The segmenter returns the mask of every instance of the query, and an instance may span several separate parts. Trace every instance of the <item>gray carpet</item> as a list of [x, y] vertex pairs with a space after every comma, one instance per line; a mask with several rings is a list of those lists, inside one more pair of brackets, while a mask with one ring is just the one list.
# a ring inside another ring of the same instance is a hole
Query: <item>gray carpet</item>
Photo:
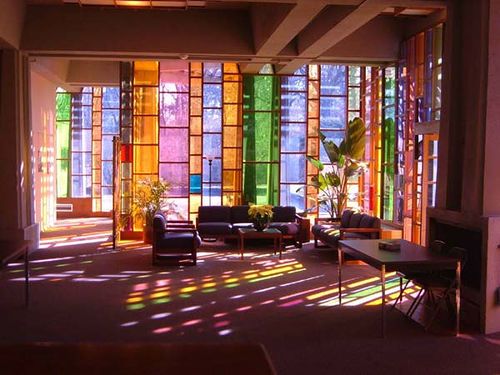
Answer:
[[28, 310], [23, 305], [22, 264], [13, 264], [2, 271], [0, 294], [0, 341], [4, 343], [41, 341], [72, 342], [201, 342], [206, 343], [257, 342], [265, 345], [279, 374], [299, 374], [434, 373], [487, 374], [500, 373], [500, 335], [482, 336], [470, 332], [457, 337], [427, 332], [397, 311], [388, 313], [388, 336], [380, 339], [380, 310], [377, 304], [378, 286], [376, 272], [367, 266], [354, 264], [345, 268], [347, 304], [339, 308], [337, 301], [337, 276], [334, 254], [327, 250], [314, 250], [310, 244], [301, 249], [288, 248], [281, 261], [264, 246], [251, 246], [242, 262], [232, 244], [204, 244], [199, 253], [199, 264], [195, 267], [152, 267], [150, 249], [140, 244], [127, 243], [121, 251], [110, 250], [106, 239], [106, 223], [96, 222], [95, 227], [84, 227], [72, 232], [68, 228], [45, 235], [44, 248], [33, 254], [31, 300]]

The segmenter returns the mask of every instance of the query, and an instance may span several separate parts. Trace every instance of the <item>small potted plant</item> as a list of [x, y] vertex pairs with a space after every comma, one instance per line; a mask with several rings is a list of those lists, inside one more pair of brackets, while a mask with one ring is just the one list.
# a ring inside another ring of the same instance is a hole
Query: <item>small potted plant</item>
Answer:
[[254, 224], [254, 228], [258, 231], [262, 231], [266, 228], [270, 221], [273, 215], [273, 210], [272, 212], [273, 206], [271, 205], [250, 205], [248, 212], [248, 214]]
[[170, 188], [170, 184], [168, 182], [161, 180], [152, 180], [150, 177], [137, 181], [135, 196], [134, 194], [134, 218], [142, 220], [143, 226], [143, 238], [144, 242], [149, 244], [152, 243], [153, 231], [153, 220], [156, 213], [161, 210], [162, 205]]

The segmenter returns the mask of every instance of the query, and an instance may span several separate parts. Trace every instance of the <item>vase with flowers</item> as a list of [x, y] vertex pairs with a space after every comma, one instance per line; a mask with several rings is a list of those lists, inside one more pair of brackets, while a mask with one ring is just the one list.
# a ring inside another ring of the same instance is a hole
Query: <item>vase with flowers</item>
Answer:
[[273, 205], [250, 205], [248, 212], [248, 214], [253, 223], [254, 227], [257, 231], [263, 231], [268, 225], [273, 215]]

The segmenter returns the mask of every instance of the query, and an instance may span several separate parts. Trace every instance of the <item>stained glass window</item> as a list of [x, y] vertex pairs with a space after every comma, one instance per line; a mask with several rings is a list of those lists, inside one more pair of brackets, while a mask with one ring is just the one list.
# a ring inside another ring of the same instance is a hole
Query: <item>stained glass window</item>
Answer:
[[64, 92], [58, 92], [56, 96], [56, 158], [57, 180], [57, 197], [70, 197], [70, 167], [71, 115], [71, 94]]

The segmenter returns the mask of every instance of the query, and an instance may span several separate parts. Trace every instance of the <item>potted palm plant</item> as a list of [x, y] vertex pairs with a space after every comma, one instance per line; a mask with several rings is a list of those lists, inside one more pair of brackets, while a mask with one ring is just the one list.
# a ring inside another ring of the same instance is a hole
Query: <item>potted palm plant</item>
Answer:
[[161, 180], [154, 180], [150, 178], [146, 178], [138, 181], [136, 187], [136, 191], [134, 197], [133, 206], [134, 218], [143, 222], [143, 238], [144, 242], [149, 244], [152, 243], [153, 229], [153, 221], [155, 214], [161, 210], [163, 203], [170, 188], [170, 184], [168, 182]]
[[329, 160], [331, 166], [326, 166], [318, 159], [308, 156], [307, 159], [319, 171], [318, 175], [313, 177], [309, 185], [318, 189], [318, 204], [329, 214], [331, 218], [341, 217], [342, 213], [346, 207], [348, 195], [347, 190], [349, 179], [362, 173], [367, 168], [367, 163], [363, 161], [365, 150], [365, 138], [366, 128], [362, 119], [356, 117], [349, 122], [347, 129], [346, 136], [338, 146], [331, 140], [327, 139], [324, 134], [320, 132], [320, 138]]

